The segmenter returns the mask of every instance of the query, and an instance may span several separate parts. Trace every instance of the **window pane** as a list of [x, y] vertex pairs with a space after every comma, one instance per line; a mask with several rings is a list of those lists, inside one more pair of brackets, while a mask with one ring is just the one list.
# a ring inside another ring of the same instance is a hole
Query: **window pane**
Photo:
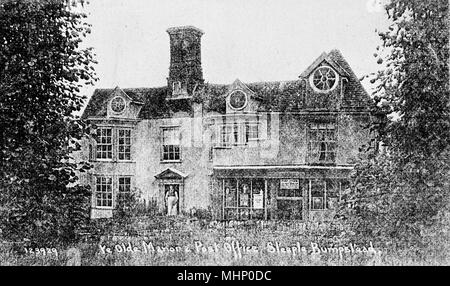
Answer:
[[334, 163], [335, 159], [336, 135], [334, 124], [330, 123], [314, 123], [310, 125], [309, 138], [309, 159], [311, 163]]
[[112, 129], [110, 128], [98, 128], [97, 131], [97, 139], [96, 137], [97, 143], [97, 153], [96, 157], [100, 159], [112, 159]]
[[96, 177], [96, 185], [95, 189], [96, 191], [95, 195], [96, 201], [96, 205], [100, 207], [108, 207], [112, 206], [112, 178], [110, 177], [103, 176], [100, 176]]
[[258, 124], [253, 122], [246, 122], [245, 125], [245, 130], [246, 132], [245, 137], [246, 141], [244, 142], [248, 142], [250, 140], [257, 140], [258, 138]]
[[162, 156], [163, 160], [179, 160], [180, 158], [179, 154], [180, 150], [180, 139], [179, 128], [175, 127], [173, 128], [164, 128], [163, 131], [163, 152]]
[[225, 207], [237, 207], [237, 188], [236, 190], [237, 184], [236, 179], [225, 179], [224, 189], [225, 203]]
[[339, 198], [339, 181], [333, 180], [327, 180], [326, 182], [327, 196], [326, 201], [326, 205], [327, 209], [335, 209], [337, 206]]
[[119, 136], [118, 141], [118, 159], [121, 160], [130, 160], [131, 158], [131, 130], [127, 129], [119, 129], [118, 136]]

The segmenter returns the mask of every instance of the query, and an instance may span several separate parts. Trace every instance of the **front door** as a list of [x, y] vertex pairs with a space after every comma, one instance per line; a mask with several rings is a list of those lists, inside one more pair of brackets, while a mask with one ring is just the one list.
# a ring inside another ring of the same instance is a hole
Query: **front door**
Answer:
[[303, 220], [303, 185], [299, 179], [280, 179], [280, 183], [279, 188], [277, 191], [277, 201], [278, 219], [289, 220]]
[[[168, 215], [177, 215], [179, 214], [180, 196], [179, 189], [179, 184], [165, 184], [164, 187], [165, 208], [165, 214]], [[173, 198], [176, 197], [177, 199]]]

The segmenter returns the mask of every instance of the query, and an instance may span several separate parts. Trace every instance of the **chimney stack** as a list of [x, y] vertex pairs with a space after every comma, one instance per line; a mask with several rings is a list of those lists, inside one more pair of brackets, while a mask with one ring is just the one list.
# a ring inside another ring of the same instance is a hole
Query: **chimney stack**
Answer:
[[181, 27], [175, 27], [167, 29], [170, 39], [170, 63], [168, 83], [169, 96], [173, 98], [186, 97], [192, 96], [193, 90], [204, 83], [201, 62], [201, 37], [204, 33], [199, 29], [192, 26], [183, 26]]

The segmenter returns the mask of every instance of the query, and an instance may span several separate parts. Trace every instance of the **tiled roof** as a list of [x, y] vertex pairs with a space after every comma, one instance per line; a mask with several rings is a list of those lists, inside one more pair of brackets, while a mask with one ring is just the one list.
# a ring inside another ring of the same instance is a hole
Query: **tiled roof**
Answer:
[[[343, 56], [336, 48], [328, 53], [324, 53], [309, 67], [302, 74], [298, 80], [266, 82], [244, 83], [248, 88], [255, 93], [256, 98], [260, 98], [263, 102], [262, 107], [267, 110], [274, 110], [279, 109], [283, 98], [291, 96], [310, 96], [314, 93], [311, 89], [307, 89], [305, 85], [305, 76], [324, 60], [325, 60], [337, 69], [340, 74], [344, 74], [348, 81], [345, 87], [345, 95], [341, 107], [346, 108], [365, 108], [371, 99]], [[153, 118], [168, 117], [173, 112], [181, 110], [189, 112], [190, 106], [186, 100], [166, 100], [167, 92], [167, 87], [158, 87], [154, 88], [127, 88], [121, 89], [135, 102], [142, 103], [143, 106], [139, 114], [139, 118]], [[224, 95], [227, 94], [230, 85], [205, 83], [202, 89], [196, 91], [192, 99], [197, 102], [202, 102], [207, 110], [214, 111], [221, 113], [225, 113], [225, 102]], [[83, 114], [82, 118], [106, 116], [106, 101], [114, 89], [96, 89], [93, 94]]]
[[333, 61], [339, 65], [349, 73], [349, 81], [346, 86], [345, 95], [346, 95], [343, 99], [342, 106], [344, 107], [348, 106], [355, 107], [360, 107], [358, 108], [366, 107], [371, 101], [369, 94], [367, 92], [362, 85], [360, 81], [354, 73], [345, 59], [339, 50], [333, 49], [328, 55]]

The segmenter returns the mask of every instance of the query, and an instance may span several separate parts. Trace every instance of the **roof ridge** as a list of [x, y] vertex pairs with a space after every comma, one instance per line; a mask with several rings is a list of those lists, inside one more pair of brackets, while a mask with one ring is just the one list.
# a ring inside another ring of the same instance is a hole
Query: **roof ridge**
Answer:
[[295, 82], [300, 80], [298, 79], [293, 79], [291, 80], [283, 80], [267, 81], [251, 82], [243, 82], [248, 85], [254, 84], [271, 83], [278, 83]]
[[167, 86], [160, 86], [156, 87], [134, 87], [120, 88], [123, 90], [127, 89], [128, 90], [146, 89], [152, 89], [167, 88]]

